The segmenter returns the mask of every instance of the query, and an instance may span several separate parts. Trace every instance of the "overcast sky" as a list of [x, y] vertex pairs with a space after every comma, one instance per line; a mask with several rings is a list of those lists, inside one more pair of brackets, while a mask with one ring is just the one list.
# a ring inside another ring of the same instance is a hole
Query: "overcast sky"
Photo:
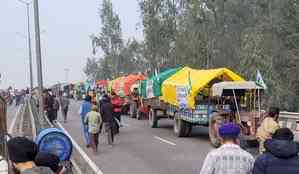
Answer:
[[[100, 31], [101, 24], [98, 12], [102, 0], [40, 0], [40, 26], [42, 33], [41, 37], [42, 45], [42, 56], [44, 76], [44, 82], [46, 86], [56, 83], [65, 81], [66, 77], [65, 68], [70, 69], [68, 77], [69, 81], [74, 82], [84, 80], [85, 76], [83, 72], [83, 68], [86, 62], [86, 57], [91, 56], [91, 46], [89, 36]], [[25, 6], [16, 0], [1, 0], [0, 5], [0, 72], [2, 76], [0, 84], [0, 88], [5, 88], [10, 85], [19, 88], [23, 88], [29, 86], [29, 76], [28, 53], [26, 37], [26, 29], [27, 23]], [[141, 21], [137, 0], [112, 0], [115, 11], [119, 14], [122, 24], [123, 35], [125, 39], [130, 37], [134, 37], [138, 39], [142, 39], [142, 29], [139, 28]], [[34, 59], [34, 69], [36, 65], [35, 59], [34, 30], [33, 24], [31, 28]], [[31, 5], [31, 25], [33, 22], [33, 10]], [[34, 79], [36, 85], [36, 69], [34, 70]]]

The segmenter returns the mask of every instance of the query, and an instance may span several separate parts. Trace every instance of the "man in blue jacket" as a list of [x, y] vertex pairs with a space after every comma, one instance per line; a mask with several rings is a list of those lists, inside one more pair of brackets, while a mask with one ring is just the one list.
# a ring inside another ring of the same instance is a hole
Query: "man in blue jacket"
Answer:
[[299, 159], [298, 152], [299, 154], [298, 144], [294, 140], [294, 135], [290, 129], [286, 128], [280, 128], [273, 134], [272, 139], [266, 140], [264, 145], [266, 150], [266, 152], [258, 157], [254, 165], [253, 174], [299, 174]]
[[88, 130], [88, 125], [86, 125], [84, 121], [87, 114], [88, 113], [91, 111], [92, 105], [91, 100], [91, 96], [87, 95], [85, 98], [83, 103], [81, 104], [79, 114], [80, 112], [82, 127], [84, 136], [86, 144], [86, 147], [89, 148], [90, 146], [90, 142]]

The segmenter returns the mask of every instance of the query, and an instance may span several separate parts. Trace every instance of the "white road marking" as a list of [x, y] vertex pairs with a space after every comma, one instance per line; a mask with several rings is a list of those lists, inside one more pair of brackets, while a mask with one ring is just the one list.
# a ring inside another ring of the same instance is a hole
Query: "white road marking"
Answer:
[[89, 157], [82, 149], [74, 140], [71, 136], [64, 128], [61, 124], [62, 123], [57, 122], [57, 124], [61, 130], [63, 130], [70, 139], [72, 142], [74, 146], [78, 151], [80, 154], [84, 159], [90, 166], [95, 173], [98, 174], [103, 174], [103, 173], [99, 168]]
[[176, 144], [170, 141], [169, 141], [157, 136], [154, 136], [155, 139], [160, 140], [160, 141], [168, 144], [174, 146], [176, 146]]
[[13, 133], [13, 129], [15, 125], [17, 118], [20, 112], [21, 106], [22, 106], [21, 104], [18, 108], [18, 109], [11, 123], [9, 128], [8, 133], [11, 134]]
[[[72, 158], [71, 160], [72, 164], [78, 174], [82, 174], [81, 170], [80, 170], [79, 166], [76, 161], [75, 162]], [[55, 122], [60, 128], [61, 129], [66, 133], [71, 140], [72, 142], [72, 144], [74, 144], [74, 140], [72, 138], [68, 133], [62, 126], [59, 122], [55, 121]], [[47, 117], [44, 117], [44, 118], [51, 127], [55, 127], [49, 120]]]

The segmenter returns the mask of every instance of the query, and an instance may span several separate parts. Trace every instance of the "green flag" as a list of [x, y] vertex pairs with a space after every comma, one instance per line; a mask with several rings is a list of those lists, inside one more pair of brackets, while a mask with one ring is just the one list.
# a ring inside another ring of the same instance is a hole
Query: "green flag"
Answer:
[[256, 84], [260, 87], [264, 88], [262, 89], [267, 89], [267, 85], [265, 83], [259, 70], [257, 70], [256, 80]]

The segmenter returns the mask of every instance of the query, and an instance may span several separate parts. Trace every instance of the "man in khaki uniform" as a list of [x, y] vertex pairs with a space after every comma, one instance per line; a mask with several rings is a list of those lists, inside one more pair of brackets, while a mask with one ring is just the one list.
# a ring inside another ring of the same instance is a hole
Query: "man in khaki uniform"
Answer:
[[280, 112], [279, 108], [273, 107], [272, 106], [269, 110], [268, 116], [263, 120], [261, 126], [258, 128], [257, 133], [257, 137], [259, 141], [259, 151], [262, 155], [263, 152], [265, 152], [264, 144], [265, 140], [273, 138], [272, 137], [272, 136], [279, 127], [278, 120], [279, 116], [279, 112]]

